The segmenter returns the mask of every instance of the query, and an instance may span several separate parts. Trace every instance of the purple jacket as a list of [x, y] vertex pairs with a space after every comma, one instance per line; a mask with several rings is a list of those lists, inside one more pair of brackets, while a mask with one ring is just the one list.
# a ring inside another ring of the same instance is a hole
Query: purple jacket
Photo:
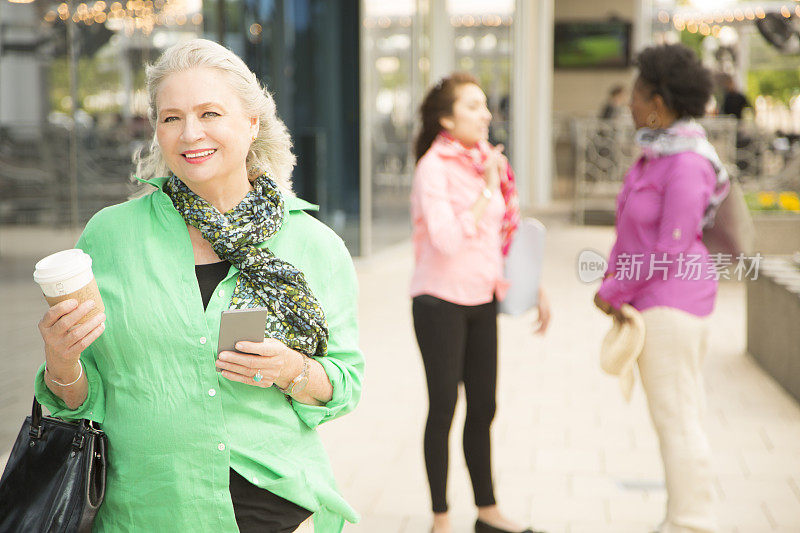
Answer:
[[717, 270], [709, 263], [708, 250], [702, 242], [701, 222], [716, 182], [716, 174], [708, 160], [693, 151], [650, 159], [640, 158], [627, 173], [624, 184], [617, 198], [616, 225], [617, 238], [610, 255], [607, 273], [599, 291], [600, 296], [616, 308], [627, 302], [640, 311], [659, 306], [676, 308], [698, 316], [707, 316], [712, 312], [717, 290]]

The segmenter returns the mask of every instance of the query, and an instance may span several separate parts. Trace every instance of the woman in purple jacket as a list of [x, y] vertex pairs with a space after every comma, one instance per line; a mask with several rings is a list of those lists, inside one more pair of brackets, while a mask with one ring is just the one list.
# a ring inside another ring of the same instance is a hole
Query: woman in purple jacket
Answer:
[[646, 48], [637, 58], [638, 74], [629, 104], [643, 154], [628, 172], [617, 200], [616, 222], [617, 238], [609, 258], [609, 269], [594, 302], [599, 308], [621, 320], [620, 305], [628, 303], [641, 312], [646, 326], [645, 346], [637, 362], [653, 422], [659, 439], [668, 495], [666, 515], [658, 530], [662, 533], [717, 531], [712, 501], [712, 477], [708, 439], [701, 422], [705, 399], [701, 369], [707, 346], [707, 316], [712, 312], [717, 290], [717, 272], [701, 239], [703, 230], [711, 224], [716, 210], [729, 188], [728, 175], [700, 125], [693, 120], [703, 115], [712, 90], [712, 76], [691, 50], [680, 44]]

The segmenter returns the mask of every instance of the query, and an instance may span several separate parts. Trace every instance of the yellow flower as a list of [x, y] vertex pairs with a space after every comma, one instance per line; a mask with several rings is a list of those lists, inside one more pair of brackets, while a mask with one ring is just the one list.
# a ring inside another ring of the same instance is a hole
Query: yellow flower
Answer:
[[760, 191], [757, 195], [759, 205], [763, 208], [768, 208], [774, 206], [778, 198], [775, 192], [769, 191]]
[[797, 193], [793, 192], [781, 192], [778, 197], [778, 203], [781, 209], [789, 211], [800, 211], [800, 198]]

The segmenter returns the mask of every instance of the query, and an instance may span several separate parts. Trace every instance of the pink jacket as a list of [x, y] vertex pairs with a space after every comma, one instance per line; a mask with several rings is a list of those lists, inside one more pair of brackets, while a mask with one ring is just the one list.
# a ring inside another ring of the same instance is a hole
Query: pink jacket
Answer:
[[617, 238], [609, 258], [608, 276], [603, 282], [599, 291], [600, 296], [617, 308], [623, 303], [629, 303], [640, 311], [659, 306], [676, 308], [698, 316], [706, 316], [712, 312], [717, 290], [716, 270], [709, 263], [708, 251], [702, 241], [701, 221], [716, 183], [716, 175], [709, 161], [697, 153], [685, 152], [651, 159], [640, 158], [629, 171], [617, 199], [616, 227]]
[[495, 190], [481, 219], [477, 223], [469, 210], [481, 194], [486, 182], [476, 168], [459, 155], [457, 151], [437, 139], [417, 164], [412, 185], [411, 202], [415, 264], [410, 291], [411, 297], [426, 294], [460, 305], [478, 305], [490, 302], [496, 294], [499, 301], [504, 297], [508, 285], [503, 278], [503, 265], [501, 228], [506, 205], [499, 189]]

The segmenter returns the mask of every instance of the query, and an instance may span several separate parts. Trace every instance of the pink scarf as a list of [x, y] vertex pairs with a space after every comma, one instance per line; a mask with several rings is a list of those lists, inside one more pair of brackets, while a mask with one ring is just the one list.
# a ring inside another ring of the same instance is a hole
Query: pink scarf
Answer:
[[[520, 219], [520, 211], [515, 176], [510, 164], [506, 164], [506, 175], [501, 175], [500, 188], [505, 204], [505, 211], [501, 226], [502, 250], [503, 256], [507, 255], [515, 232], [519, 225]], [[476, 171], [476, 178], [483, 179], [486, 160], [490, 153], [492, 146], [487, 141], [481, 141], [471, 148], [467, 147], [444, 130], [438, 134], [438, 139], [471, 164]]]

